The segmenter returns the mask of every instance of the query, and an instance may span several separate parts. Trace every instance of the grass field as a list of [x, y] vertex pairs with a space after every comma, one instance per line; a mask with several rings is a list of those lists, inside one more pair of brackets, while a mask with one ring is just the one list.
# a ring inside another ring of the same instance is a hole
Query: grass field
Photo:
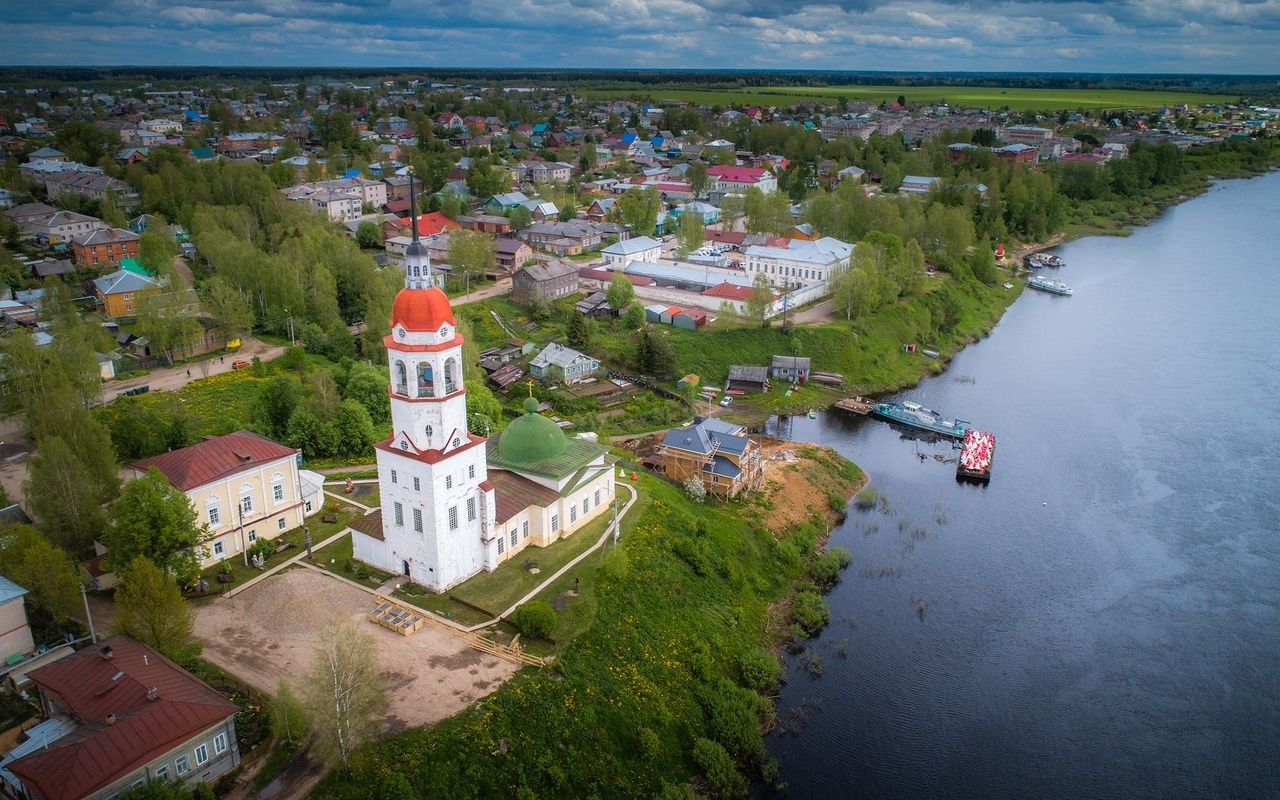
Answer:
[[944, 101], [954, 107], [1010, 108], [1016, 110], [1051, 111], [1085, 109], [1152, 109], [1180, 103], [1195, 104], [1233, 102], [1238, 98], [1229, 95], [1160, 91], [1093, 89], [1085, 90], [942, 86], [885, 86], [770, 87], [730, 90], [691, 90], [654, 87], [630, 90], [615, 90], [585, 93], [592, 99], [624, 99], [636, 97], [658, 100], [669, 99], [709, 105], [759, 105], [784, 107], [807, 100], [821, 100], [834, 103], [842, 96], [851, 102], [894, 102], [901, 94], [910, 102], [932, 104]]

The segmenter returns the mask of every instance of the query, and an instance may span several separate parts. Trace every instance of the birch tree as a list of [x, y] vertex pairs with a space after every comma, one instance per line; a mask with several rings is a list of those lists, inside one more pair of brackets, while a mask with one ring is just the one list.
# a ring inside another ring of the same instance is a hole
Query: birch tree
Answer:
[[316, 752], [331, 763], [340, 762], [345, 764], [352, 751], [375, 734], [386, 700], [377, 662], [376, 641], [372, 635], [358, 629], [350, 620], [338, 620], [326, 627], [321, 634], [312, 666], [305, 677], [304, 702], [316, 739]]

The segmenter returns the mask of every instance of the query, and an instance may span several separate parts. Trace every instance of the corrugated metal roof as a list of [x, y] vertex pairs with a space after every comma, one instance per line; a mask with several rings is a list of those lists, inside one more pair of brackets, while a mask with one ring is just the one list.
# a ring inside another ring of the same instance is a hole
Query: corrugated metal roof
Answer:
[[512, 472], [504, 470], [489, 470], [488, 477], [494, 488], [495, 498], [495, 523], [502, 524], [530, 506], [546, 507], [556, 502], [559, 498], [559, 494], [553, 490]]
[[270, 462], [296, 455], [295, 450], [247, 430], [242, 430], [134, 463], [132, 467], [143, 472], [153, 467], [159, 469], [173, 486], [184, 492]]
[[27, 590], [7, 578], [0, 576], [0, 604], [4, 603], [27, 594]]

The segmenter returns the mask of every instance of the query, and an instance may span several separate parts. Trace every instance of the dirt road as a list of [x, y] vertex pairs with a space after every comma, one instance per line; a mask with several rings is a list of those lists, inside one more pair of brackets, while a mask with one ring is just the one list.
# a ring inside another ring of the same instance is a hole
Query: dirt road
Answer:
[[512, 289], [512, 279], [504, 278], [467, 294], [449, 299], [452, 306], [456, 306], [510, 293]]
[[270, 345], [250, 336], [244, 336], [242, 347], [234, 353], [172, 368], [164, 367], [152, 369], [147, 375], [120, 380], [105, 381], [103, 389], [105, 401], [109, 403], [123, 390], [146, 384], [151, 391], [171, 391], [183, 388], [191, 381], [230, 371], [235, 361], [250, 361], [255, 355], [264, 362], [279, 357], [284, 351], [284, 346]]

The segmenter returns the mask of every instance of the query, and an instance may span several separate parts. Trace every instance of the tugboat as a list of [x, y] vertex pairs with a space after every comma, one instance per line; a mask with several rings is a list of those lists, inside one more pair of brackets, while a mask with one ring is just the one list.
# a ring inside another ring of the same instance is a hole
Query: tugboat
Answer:
[[957, 480], [970, 480], [989, 484], [994, 454], [994, 435], [971, 427], [966, 433], [958, 461], [956, 474]]
[[1029, 268], [1037, 269], [1044, 268], [1057, 268], [1065, 266], [1065, 262], [1057, 255], [1037, 252], [1030, 254], [1026, 257], [1026, 262]]
[[1060, 280], [1051, 279], [1042, 275], [1038, 275], [1028, 279], [1028, 285], [1033, 288], [1043, 291], [1064, 296], [1069, 296], [1073, 295], [1073, 290]]
[[962, 439], [972, 424], [964, 420], [943, 418], [940, 413], [908, 401], [900, 404], [891, 402], [877, 403], [872, 410], [872, 414], [893, 423], [955, 439]]

